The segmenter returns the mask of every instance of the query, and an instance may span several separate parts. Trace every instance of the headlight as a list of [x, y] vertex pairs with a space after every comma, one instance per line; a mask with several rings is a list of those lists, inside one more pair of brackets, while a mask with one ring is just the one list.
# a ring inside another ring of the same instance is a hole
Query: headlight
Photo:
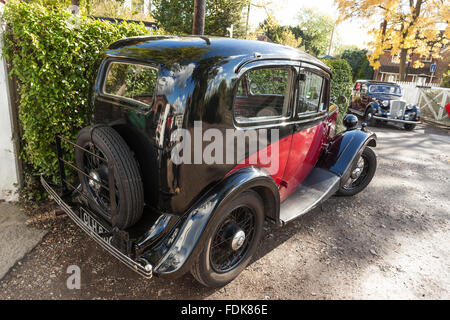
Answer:
[[389, 101], [388, 100], [384, 100], [383, 102], [382, 100], [382, 105], [385, 107], [389, 106]]
[[413, 109], [413, 105], [411, 104], [407, 104], [406, 107], [407, 110], [409, 110]]

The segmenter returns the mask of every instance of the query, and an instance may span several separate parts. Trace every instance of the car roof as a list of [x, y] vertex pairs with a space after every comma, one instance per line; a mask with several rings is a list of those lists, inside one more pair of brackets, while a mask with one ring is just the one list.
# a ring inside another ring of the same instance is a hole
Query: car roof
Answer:
[[400, 86], [396, 83], [392, 82], [381, 81], [375, 80], [357, 80], [356, 82], [366, 83], [371, 84], [378, 84], [393, 85]]
[[267, 60], [274, 59], [302, 61], [310, 63], [330, 73], [330, 69], [320, 60], [300, 50], [284, 45], [260, 41], [229, 38], [198, 36], [142, 36], [128, 38], [117, 41], [110, 45], [107, 52], [108, 56], [127, 58], [143, 61], [153, 62], [165, 65], [176, 63], [188, 63], [195, 60], [203, 60], [210, 59], [214, 57], [221, 57], [229, 61], [233, 60], [237, 68], [251, 61], [258, 60]]

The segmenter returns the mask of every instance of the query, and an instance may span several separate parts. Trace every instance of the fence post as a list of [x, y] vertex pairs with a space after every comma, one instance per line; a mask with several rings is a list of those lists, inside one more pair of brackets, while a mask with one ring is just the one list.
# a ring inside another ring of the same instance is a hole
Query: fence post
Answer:
[[[15, 123], [15, 118], [14, 105], [11, 100], [9, 84], [9, 78], [7, 72], [7, 65], [4, 58], [0, 57], [0, 138], [0, 199], [8, 201], [14, 201], [18, 199], [16, 191], [21, 181], [20, 161], [18, 157], [18, 147], [13, 138], [18, 136], [18, 129]], [[0, 20], [0, 51], [3, 51], [3, 42], [4, 24]], [[0, 3], [0, 13], [3, 13], [4, 4]]]

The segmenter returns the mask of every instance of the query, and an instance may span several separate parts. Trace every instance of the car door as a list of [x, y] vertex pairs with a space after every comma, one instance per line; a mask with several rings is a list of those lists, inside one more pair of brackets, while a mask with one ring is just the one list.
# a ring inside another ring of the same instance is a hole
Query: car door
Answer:
[[[259, 142], [256, 148], [251, 148], [249, 143], [236, 145], [226, 150], [235, 150], [238, 163], [228, 174], [243, 167], [253, 165], [263, 168], [274, 180], [277, 185], [281, 185], [283, 176], [290, 151], [292, 136], [292, 128], [289, 124], [292, 118], [296, 79], [298, 62], [279, 61], [259, 61], [247, 65], [241, 72], [236, 94], [233, 105], [233, 114], [234, 124], [237, 128], [236, 135], [241, 136], [250, 135], [255, 132], [254, 138], [245, 141], [250, 142], [250, 140]], [[244, 159], [238, 155], [245, 155]]]
[[280, 195], [282, 201], [292, 194], [308, 175], [315, 165], [324, 146], [324, 140], [328, 131], [327, 113], [328, 109], [328, 99], [326, 96], [326, 90], [329, 80], [325, 73], [318, 68], [303, 63], [300, 68], [298, 77], [296, 82], [295, 109], [291, 124], [292, 128], [292, 136], [290, 153], [288, 159], [283, 178], [283, 188], [280, 188]]
[[351, 108], [357, 110], [359, 109], [358, 105], [359, 105], [361, 97], [360, 98], [361, 82], [356, 82], [354, 88], [353, 86], [351, 101]]
[[365, 83], [364, 82], [361, 86], [361, 98], [360, 102], [358, 106], [358, 111], [359, 111], [364, 114], [366, 106], [369, 104], [370, 100], [370, 98], [368, 94], [368, 85]]

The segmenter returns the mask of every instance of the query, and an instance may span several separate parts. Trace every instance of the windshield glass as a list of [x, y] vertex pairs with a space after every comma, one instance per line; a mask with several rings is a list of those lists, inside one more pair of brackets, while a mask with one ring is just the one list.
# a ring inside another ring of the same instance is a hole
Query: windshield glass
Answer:
[[399, 86], [389, 85], [383, 85], [379, 84], [381, 85], [370, 85], [369, 89], [369, 93], [380, 93], [397, 95], [401, 95], [401, 89]]

